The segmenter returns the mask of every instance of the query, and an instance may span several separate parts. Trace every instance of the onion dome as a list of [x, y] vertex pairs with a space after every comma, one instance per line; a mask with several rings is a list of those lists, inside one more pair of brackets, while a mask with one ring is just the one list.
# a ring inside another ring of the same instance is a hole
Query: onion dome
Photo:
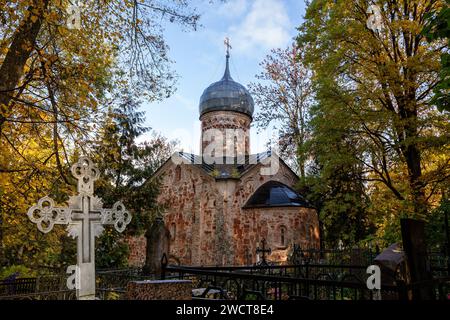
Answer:
[[226, 66], [224, 74], [221, 80], [212, 84], [207, 88], [204, 91], [200, 99], [199, 110], [201, 118], [205, 113], [213, 111], [230, 111], [239, 112], [248, 115], [251, 119], [254, 111], [254, 102], [250, 94], [246, 88], [232, 79], [229, 69], [229, 53], [226, 54]]

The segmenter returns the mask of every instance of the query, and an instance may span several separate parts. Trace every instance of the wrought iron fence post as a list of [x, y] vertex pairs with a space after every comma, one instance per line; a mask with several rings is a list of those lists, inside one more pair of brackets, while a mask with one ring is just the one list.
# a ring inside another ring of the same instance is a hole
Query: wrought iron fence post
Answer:
[[446, 300], [447, 297], [446, 296], [444, 291], [443, 284], [442, 282], [438, 282], [438, 300]]
[[306, 268], [305, 273], [307, 281], [306, 284], [306, 294], [309, 298], [309, 292], [310, 294], [309, 287], [309, 280], [308, 282], [309, 276], [309, 262], [307, 259], [305, 265]]
[[164, 280], [166, 279], [166, 268], [168, 264], [168, 260], [166, 254], [164, 253], [161, 259], [161, 279]]
[[408, 300], [408, 292], [406, 284], [403, 280], [396, 280], [397, 289], [398, 297], [399, 300], [404, 300], [402, 301]]
[[450, 275], [450, 232], [449, 225], [448, 221], [449, 221], [448, 217], [448, 213], [446, 208], [444, 208], [444, 223], [447, 243], [446, 244], [447, 262], [447, 275]]

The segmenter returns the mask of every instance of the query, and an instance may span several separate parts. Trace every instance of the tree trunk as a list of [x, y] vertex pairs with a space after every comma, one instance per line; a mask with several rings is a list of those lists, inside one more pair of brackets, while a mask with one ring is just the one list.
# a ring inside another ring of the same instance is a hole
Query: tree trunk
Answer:
[[424, 186], [421, 180], [422, 175], [421, 166], [421, 154], [417, 140], [418, 136], [417, 129], [417, 109], [415, 106], [414, 94], [410, 94], [405, 98], [406, 104], [400, 104], [399, 115], [403, 122], [403, 133], [404, 135], [400, 141], [402, 141], [403, 145], [401, 149], [407, 165], [408, 170], [409, 184], [414, 207], [414, 211], [416, 218], [425, 218], [427, 212], [427, 208], [424, 191]]
[[2, 130], [3, 125], [11, 111], [9, 107], [10, 102], [19, 84], [23, 74], [25, 65], [31, 53], [35, 48], [36, 40], [42, 25], [43, 19], [48, 6], [48, 0], [41, 1], [39, 0], [34, 0], [27, 10], [28, 15], [24, 17], [14, 35], [7, 53], [3, 62], [0, 68], [0, 134]]
[[406, 153], [406, 157], [408, 169], [409, 177], [409, 182], [412, 193], [415, 214], [419, 217], [416, 218], [423, 218], [427, 211], [423, 186], [423, 182], [421, 180], [422, 173], [421, 170], [421, 155], [419, 150], [415, 145], [411, 145], [407, 147]]
[[6, 261], [3, 260], [5, 260], [4, 255], [3, 237], [3, 212], [0, 207], [0, 264], [1, 266], [5, 266], [6, 265]]
[[[42, 25], [44, 14], [48, 6], [48, 0], [41, 1], [34, 0], [27, 10], [29, 14], [20, 22], [19, 26], [14, 35], [7, 53], [3, 62], [0, 68], [0, 137], [3, 125], [10, 113], [9, 104], [19, 83], [23, 73], [26, 62], [34, 49], [37, 37]], [[3, 253], [3, 220], [0, 215], [0, 260], [4, 257]]]

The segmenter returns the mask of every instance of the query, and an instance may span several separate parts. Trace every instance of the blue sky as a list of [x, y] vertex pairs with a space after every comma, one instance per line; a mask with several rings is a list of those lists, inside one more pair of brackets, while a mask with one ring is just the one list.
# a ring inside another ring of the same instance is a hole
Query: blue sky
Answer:
[[[272, 48], [284, 48], [290, 44], [297, 33], [296, 29], [300, 24], [305, 11], [304, 0], [228, 0], [225, 4], [217, 0], [212, 4], [207, 0], [193, 0], [193, 4], [202, 16], [200, 22], [202, 26], [196, 31], [183, 32], [179, 26], [167, 24], [165, 32], [166, 40], [170, 48], [169, 55], [174, 62], [173, 68], [179, 76], [177, 83], [177, 90], [172, 97], [159, 103], [144, 104], [143, 109], [147, 114], [146, 124], [156, 131], [171, 139], [175, 139], [180, 142], [180, 146], [184, 151], [198, 153], [200, 141], [200, 126], [198, 110], [198, 103], [203, 90], [211, 83], [217, 81], [222, 77], [225, 65], [225, 48], [223, 42], [225, 37], [229, 36], [232, 47], [231, 54], [231, 74], [234, 79], [246, 86], [250, 82], [255, 80], [255, 75], [261, 71], [259, 64]], [[266, 143], [273, 133], [271, 129], [258, 133], [254, 125], [251, 134], [251, 153], [262, 152]]]

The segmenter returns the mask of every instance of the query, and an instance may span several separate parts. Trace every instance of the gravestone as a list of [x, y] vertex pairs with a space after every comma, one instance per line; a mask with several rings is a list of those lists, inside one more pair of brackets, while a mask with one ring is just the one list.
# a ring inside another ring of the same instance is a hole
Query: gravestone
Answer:
[[88, 157], [81, 157], [71, 168], [72, 175], [78, 180], [78, 195], [69, 197], [69, 207], [57, 207], [52, 199], [47, 196], [40, 199], [37, 204], [29, 209], [27, 215], [32, 222], [37, 224], [37, 228], [44, 233], [50, 232], [55, 224], [61, 224], [68, 225], [67, 229], [69, 236], [77, 239], [77, 266], [68, 266], [68, 271], [74, 272], [67, 282], [69, 289], [77, 289], [77, 299], [84, 300], [95, 298], [95, 238], [101, 235], [104, 229], [102, 225], [113, 225], [118, 232], [123, 232], [125, 228], [131, 221], [131, 215], [120, 201], [115, 203], [112, 209], [103, 208], [102, 200], [94, 195], [94, 182], [99, 178], [100, 172]]
[[166, 227], [162, 218], [156, 218], [152, 226], [148, 230], [145, 235], [147, 240], [146, 255], [146, 260], [144, 268], [144, 272], [148, 274], [152, 273], [155, 274], [161, 274], [161, 258], [164, 254], [169, 257], [170, 233]]

